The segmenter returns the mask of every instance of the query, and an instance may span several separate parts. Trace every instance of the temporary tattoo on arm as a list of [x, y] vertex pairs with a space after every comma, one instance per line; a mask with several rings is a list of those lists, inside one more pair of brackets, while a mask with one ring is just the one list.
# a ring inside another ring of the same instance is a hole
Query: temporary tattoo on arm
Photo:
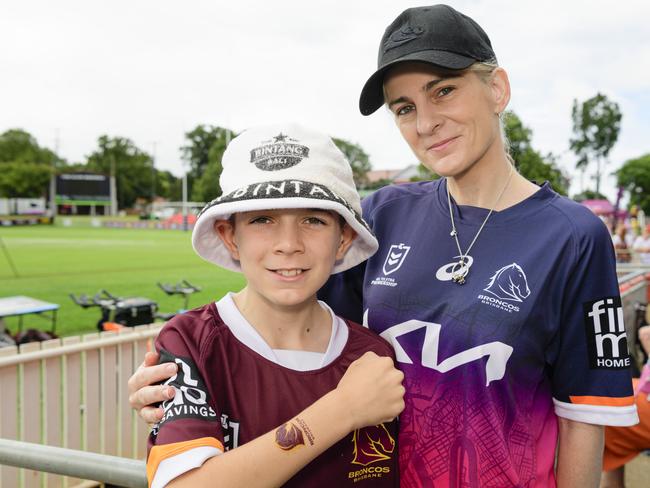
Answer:
[[288, 422], [278, 427], [275, 433], [275, 443], [282, 449], [288, 451], [293, 449], [301, 445], [304, 445], [304, 439], [302, 431], [295, 424]]
[[296, 417], [296, 421], [300, 426], [304, 432], [310, 444], [310, 445], [314, 445], [314, 440], [315, 438], [312, 432], [302, 418]]

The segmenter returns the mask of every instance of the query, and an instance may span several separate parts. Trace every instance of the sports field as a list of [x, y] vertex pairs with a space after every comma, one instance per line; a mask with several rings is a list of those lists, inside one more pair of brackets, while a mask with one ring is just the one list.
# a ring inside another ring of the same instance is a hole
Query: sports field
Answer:
[[[156, 286], [157, 282], [178, 283], [182, 278], [202, 287], [202, 291], [190, 296], [189, 308], [193, 308], [219, 298], [227, 291], [240, 289], [244, 283], [241, 275], [223, 270], [202, 260], [192, 250], [190, 239], [191, 233], [174, 230], [116, 229], [81, 226], [67, 227], [42, 225], [29, 227], [0, 227], [0, 234], [18, 272], [18, 278], [14, 274], [4, 254], [0, 250], [0, 298], [17, 295], [24, 295], [60, 305], [57, 323], [57, 333], [62, 336], [95, 331], [100, 314], [98, 308], [83, 309], [71, 301], [69, 293], [93, 295], [103, 288], [121, 297], [137, 296], [146, 297], [158, 302], [161, 312], [174, 312], [183, 306], [183, 299], [180, 295], [169, 296]], [[24, 327], [49, 328], [49, 322], [38, 316], [25, 316]], [[18, 321], [14, 317], [4, 320], [12, 333], [16, 331]]]

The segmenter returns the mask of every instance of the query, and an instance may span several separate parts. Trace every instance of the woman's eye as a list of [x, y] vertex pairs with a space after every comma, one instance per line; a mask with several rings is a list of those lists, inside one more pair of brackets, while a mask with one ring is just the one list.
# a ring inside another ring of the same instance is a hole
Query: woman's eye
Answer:
[[453, 87], [449, 86], [445, 87], [442, 87], [438, 92], [438, 96], [445, 96], [452, 92], [454, 89]]

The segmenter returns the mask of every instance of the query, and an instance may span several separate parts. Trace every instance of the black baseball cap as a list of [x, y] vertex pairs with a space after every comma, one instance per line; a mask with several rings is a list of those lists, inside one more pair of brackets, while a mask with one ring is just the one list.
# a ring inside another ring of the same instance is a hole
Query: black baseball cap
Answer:
[[476, 62], [496, 60], [489, 38], [482, 28], [472, 19], [447, 5], [440, 4], [434, 6], [410, 8], [401, 13], [387, 28], [380, 43], [378, 57], [378, 69], [368, 80], [363, 87], [359, 102], [360, 111], [364, 115], [370, 115], [384, 103], [383, 88], [384, 75], [389, 68], [398, 63], [406, 61], [419, 61], [454, 70], [464, 69]]

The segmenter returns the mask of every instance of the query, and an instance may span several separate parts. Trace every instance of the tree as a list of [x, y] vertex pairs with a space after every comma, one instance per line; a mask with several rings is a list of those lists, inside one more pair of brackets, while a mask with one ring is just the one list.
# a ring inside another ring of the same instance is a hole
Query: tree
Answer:
[[180, 201], [182, 198], [182, 180], [174, 175], [170, 172], [165, 170], [163, 171], [156, 169], [155, 173], [156, 181], [156, 195], [174, 201]]
[[47, 191], [52, 172], [51, 165], [38, 163], [28, 164], [21, 162], [4, 162], [0, 164], [0, 196], [8, 198], [37, 198], [44, 197]]
[[645, 215], [650, 215], [650, 152], [638, 158], [626, 161], [620, 169], [616, 173], [619, 187], [625, 188], [630, 194], [630, 206], [635, 205], [643, 209]]
[[41, 164], [53, 166], [58, 166], [66, 162], [49, 149], [40, 147], [35, 138], [27, 132], [21, 129], [10, 129], [0, 135], [0, 163], [9, 162], [35, 164]]
[[578, 157], [576, 167], [584, 171], [591, 161], [595, 161], [596, 165], [596, 193], [600, 193], [601, 165], [607, 163], [607, 158], [618, 137], [622, 116], [618, 104], [609, 100], [605, 95], [599, 93], [581, 104], [574, 99], [572, 111], [573, 129], [574, 137], [570, 139], [570, 147]]
[[513, 111], [507, 111], [504, 115], [504, 129], [509, 145], [509, 151], [516, 164], [518, 171], [527, 179], [539, 182], [549, 181], [554, 190], [563, 195], [568, 195], [569, 180], [562, 172], [557, 165], [555, 157], [550, 153], [544, 157], [531, 146], [532, 130], [524, 125], [520, 118]]
[[341, 150], [348, 160], [352, 168], [353, 176], [357, 188], [363, 188], [367, 183], [367, 174], [371, 169], [371, 165], [368, 154], [357, 144], [352, 143], [343, 139], [333, 138], [333, 140], [337, 147]]
[[196, 179], [200, 178], [205, 170], [210, 160], [210, 151], [215, 144], [222, 149], [215, 149], [212, 156], [220, 158], [220, 154], [222, 154], [230, 140], [236, 136], [236, 133], [226, 128], [201, 124], [185, 134], [187, 144], [180, 148], [182, 159], [186, 161], [190, 166], [190, 172], [192, 177]]
[[215, 141], [208, 154], [208, 164], [204, 169], [203, 173], [194, 183], [192, 190], [192, 196], [193, 200], [198, 201], [208, 202], [221, 195], [222, 191], [219, 183], [219, 179], [223, 168], [222, 163], [222, 159], [225, 148], [219, 141]]
[[217, 126], [199, 125], [184, 135], [188, 143], [180, 148], [182, 157], [190, 166], [188, 178], [188, 184], [191, 188], [191, 198], [196, 201], [209, 201], [217, 197], [222, 193], [218, 183], [222, 168], [221, 159], [229, 141], [238, 135], [230, 129]]
[[418, 166], [418, 175], [411, 178], [411, 181], [429, 181], [434, 180], [440, 178], [440, 176], [429, 169], [421, 163]]
[[0, 196], [12, 198], [37, 198], [46, 196], [53, 168], [64, 165], [65, 161], [56, 155], [53, 151], [41, 147], [32, 135], [21, 129], [11, 129], [0, 134]]
[[607, 199], [607, 196], [596, 192], [592, 190], [586, 190], [582, 192], [573, 196], [572, 199], [578, 202], [581, 202], [585, 200], [592, 200]]
[[87, 157], [87, 166], [88, 170], [110, 175], [114, 171], [116, 180], [118, 208], [127, 208], [132, 207], [138, 197], [150, 198], [152, 194], [152, 159], [150, 155], [136, 147], [132, 141], [126, 138], [103, 135], [98, 138], [98, 148]]

